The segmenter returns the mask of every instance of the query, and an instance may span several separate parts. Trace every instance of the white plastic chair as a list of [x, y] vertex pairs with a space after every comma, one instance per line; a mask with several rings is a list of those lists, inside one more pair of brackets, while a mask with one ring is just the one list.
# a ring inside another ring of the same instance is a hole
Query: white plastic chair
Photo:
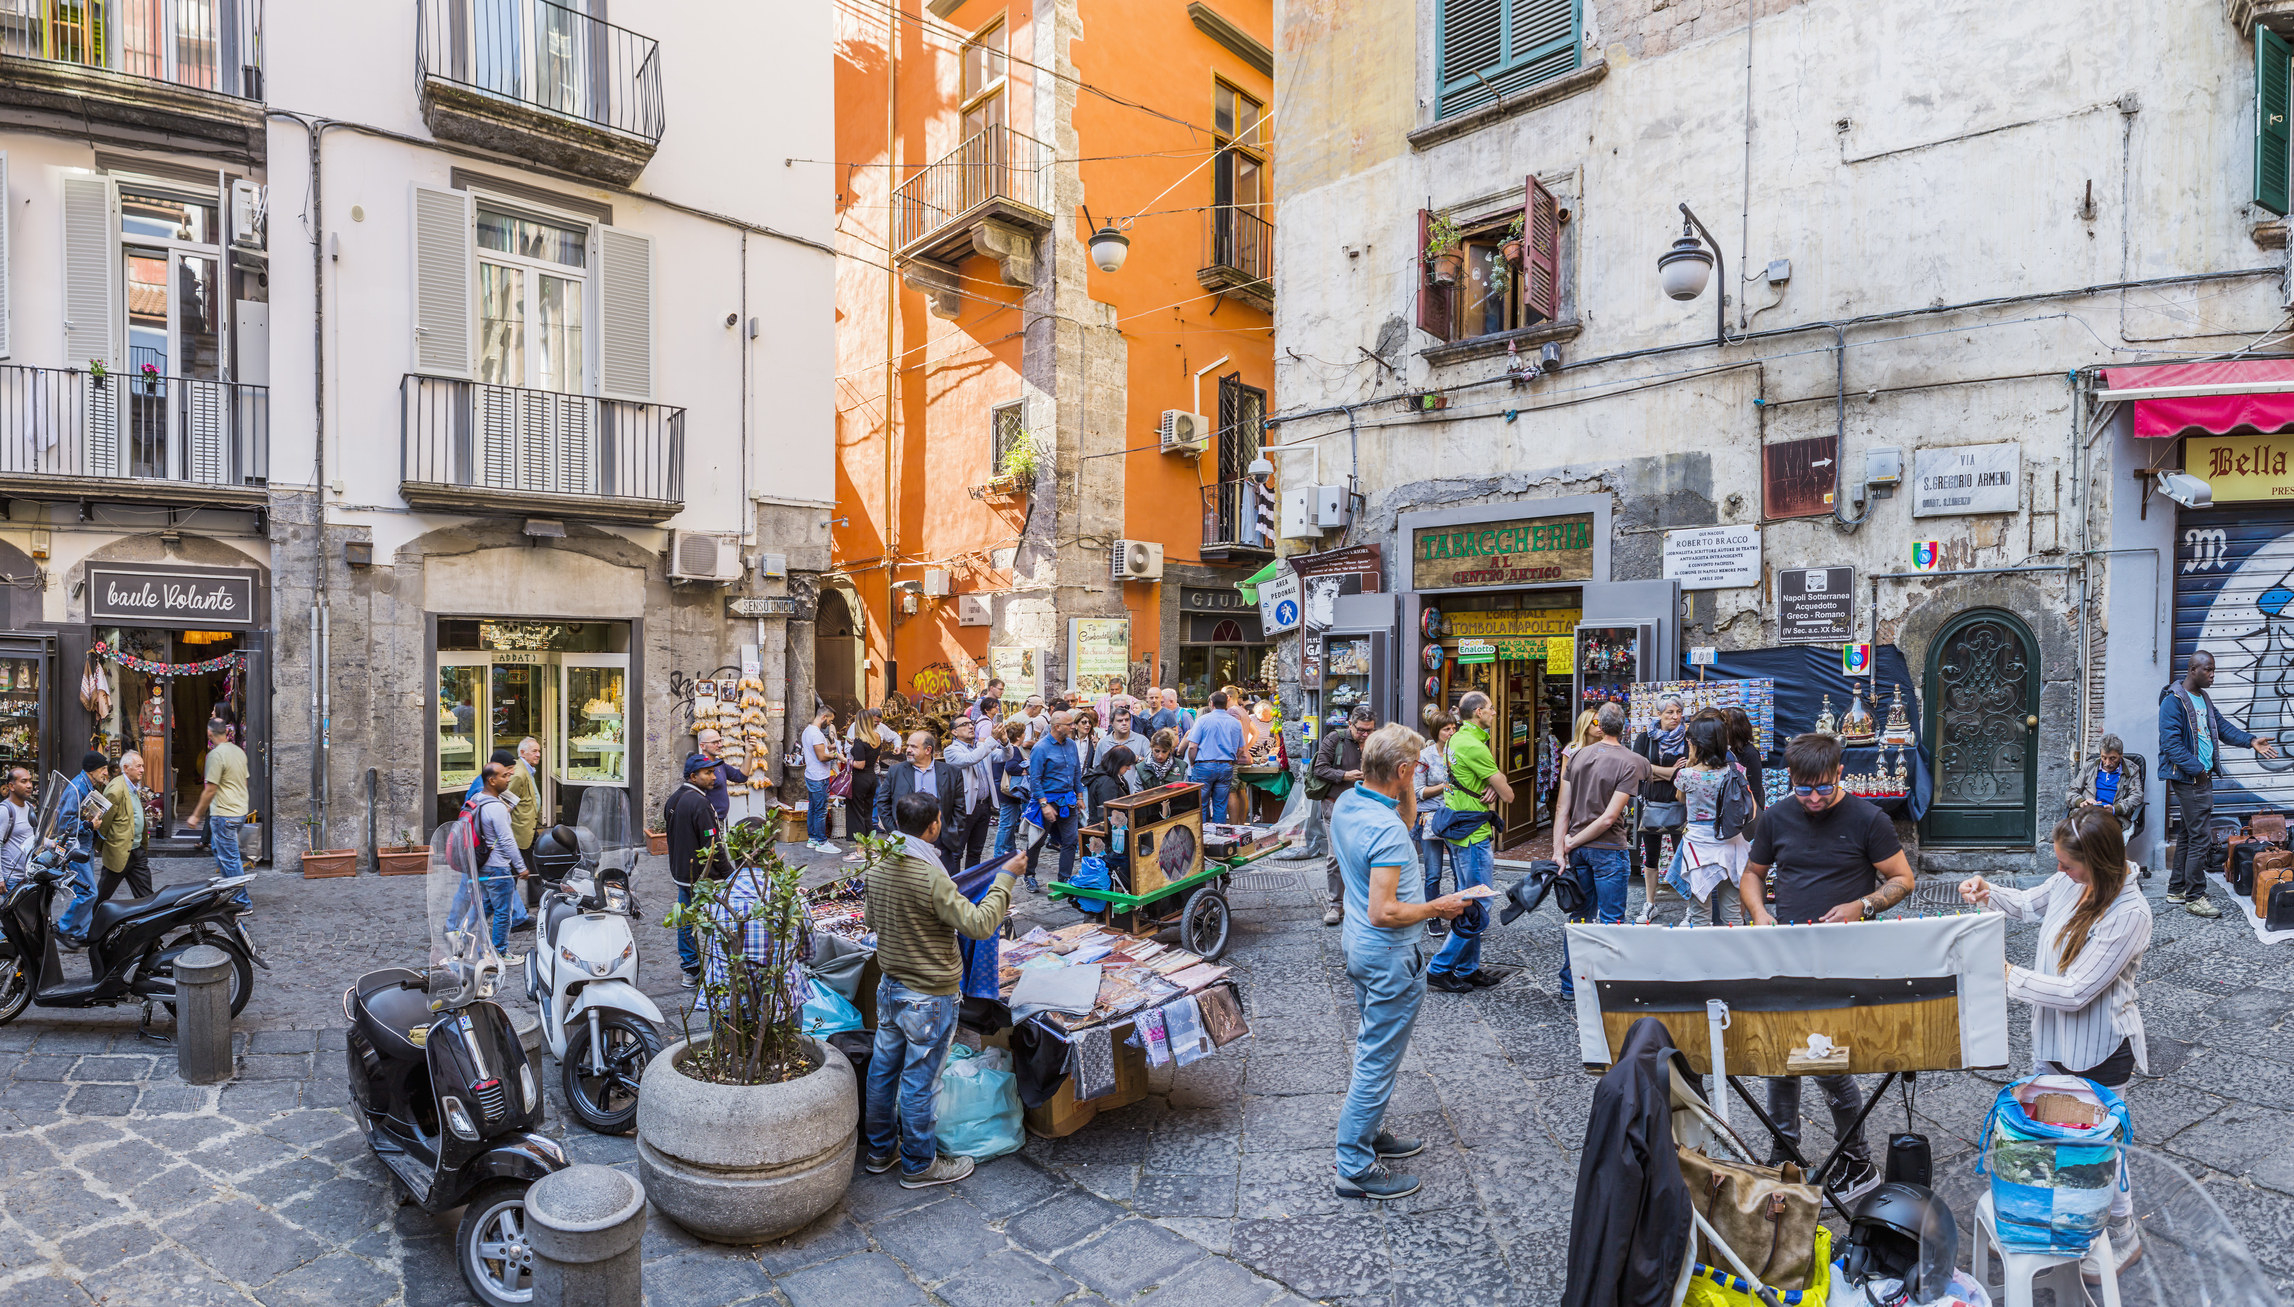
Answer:
[[2099, 1231], [2085, 1254], [2050, 1254], [2006, 1251], [1999, 1243], [1996, 1232], [1996, 1213], [1991, 1194], [1987, 1190], [1980, 1199], [1973, 1221], [1974, 1245], [1971, 1264], [1975, 1280], [1988, 1287], [1988, 1256], [1995, 1247], [1999, 1250], [2005, 1282], [2003, 1307], [2033, 1307], [2033, 1286], [2038, 1277], [2067, 1265], [2098, 1276], [2102, 1307], [2121, 1307], [2112, 1248], [2106, 1231]]

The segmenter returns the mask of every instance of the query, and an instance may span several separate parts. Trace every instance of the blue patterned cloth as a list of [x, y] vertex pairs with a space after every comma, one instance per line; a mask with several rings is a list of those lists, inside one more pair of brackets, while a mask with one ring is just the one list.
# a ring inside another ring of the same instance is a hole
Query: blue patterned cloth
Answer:
[[[745, 867], [736, 870], [707, 912], [723, 929], [742, 916], [750, 917], [741, 928], [743, 957], [769, 967], [779, 965], [785, 973], [780, 1008], [763, 1014], [770, 1021], [789, 1020], [797, 1015], [810, 991], [802, 969], [810, 930], [796, 930], [794, 940], [779, 947], [782, 956], [776, 956], [770, 912], [759, 910], [772, 892], [769, 877], [757, 868]], [[704, 989], [723, 986], [727, 980], [727, 965], [716, 935], [703, 939]], [[802, 903], [791, 903], [785, 910], [803, 913]], [[705, 998], [696, 1000], [696, 1011], [706, 1010]]]

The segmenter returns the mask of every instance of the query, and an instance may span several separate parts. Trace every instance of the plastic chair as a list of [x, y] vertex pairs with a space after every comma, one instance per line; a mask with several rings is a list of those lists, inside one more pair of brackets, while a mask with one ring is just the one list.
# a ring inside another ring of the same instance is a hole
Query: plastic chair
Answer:
[[2098, 1286], [2102, 1307], [2122, 1307], [2114, 1267], [2115, 1260], [2106, 1231], [2099, 1231], [2085, 1254], [2049, 1254], [2006, 1251], [1997, 1241], [1995, 1207], [1988, 1191], [1980, 1198], [1973, 1221], [1974, 1245], [1971, 1270], [1977, 1282], [1989, 1288], [1988, 1265], [1990, 1251], [1998, 1247], [2005, 1283], [2002, 1307], [2033, 1307], [2033, 1284], [2039, 1276], [2066, 1265], [2100, 1276]]

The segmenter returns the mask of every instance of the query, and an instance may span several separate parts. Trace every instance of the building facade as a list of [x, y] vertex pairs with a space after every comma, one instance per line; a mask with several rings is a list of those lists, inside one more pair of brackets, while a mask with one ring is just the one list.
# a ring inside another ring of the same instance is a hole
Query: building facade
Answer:
[[[753, 668], [772, 701], [770, 723], [746, 743], [765, 787], [778, 780], [789, 701], [810, 705], [813, 606], [832, 502], [826, 341], [832, 282], [828, 192], [772, 161], [828, 150], [826, 19], [809, 10], [659, 19], [541, 0], [373, 8], [34, 0], [0, 11], [0, 144], [7, 176], [4, 462], [11, 640], [46, 664], [36, 682], [43, 767], [74, 765], [83, 747], [137, 748], [166, 771], [170, 823], [195, 801], [207, 714], [226, 704], [244, 723], [264, 850], [291, 866], [306, 848], [361, 849], [419, 839], [452, 814], [485, 756], [530, 734], [542, 739], [544, 819], [573, 821], [591, 789], [621, 793], [638, 819], [657, 807], [690, 743], [696, 699]], [[757, 51], [780, 51], [759, 80]]]
[[[2079, 14], [2129, 39], [2070, 60], [2059, 8], [1944, 3], [1913, 8], [1772, 0], [1686, 5], [1638, 0], [1280, 0], [1276, 28], [1287, 123], [1277, 221], [1278, 435], [1282, 484], [1314, 480], [1353, 492], [1352, 522], [1285, 541], [1285, 551], [1382, 550], [1379, 583], [1342, 597], [1336, 630], [1389, 641], [1400, 718], [1479, 686], [1498, 693], [1516, 788], [1549, 796], [1551, 754], [1581, 709], [1634, 683], [1695, 679], [1690, 650], [1726, 667], [1857, 669], [1856, 645], [1877, 645], [1878, 681], [1841, 680], [1830, 708], [1886, 716], [1898, 684], [1917, 707], [1900, 800], [1929, 868], [1974, 864], [2045, 841], [2078, 768], [2108, 731], [2152, 758], [2152, 840], [2166, 829], [2154, 734], [2157, 694], [2179, 672], [2162, 561], [2177, 510], [2132, 473], [2174, 464], [2129, 430], [2131, 407], [2104, 397], [2110, 366], [2272, 349], [2286, 306], [2283, 223], [2256, 187], [2285, 172], [2285, 139], [2257, 133], [2255, 70], [2284, 89], [2284, 52], [2258, 60], [2254, 13], [2122, 4]], [[1778, 684], [1777, 733], [1811, 730], [1816, 707], [1783, 704], [1797, 672]], [[1333, 680], [1311, 635], [1298, 689], [1309, 701]], [[1969, 64], [1951, 53], [1978, 26], [1989, 48], [2031, 56]], [[1850, 750], [1850, 773], [1886, 778], [1888, 752]], [[1544, 820], [1533, 810], [1508, 819], [1515, 838]], [[1416, 52], [1410, 59], [1353, 59], [1362, 49]]]
[[[923, 15], [837, 10], [838, 363], [837, 578], [823, 600], [818, 658], [824, 697], [838, 708], [977, 686], [993, 673], [1023, 691], [1177, 684], [1199, 702], [1216, 683], [1255, 680], [1266, 647], [1256, 615], [1233, 587], [1272, 557], [1246, 476], [1260, 440], [1272, 379], [1272, 19], [1265, 1], [1175, 6], [1101, 0], [1058, 6], [999, 0], [936, 0]], [[1083, 211], [1128, 239], [1116, 270], [1095, 265]]]

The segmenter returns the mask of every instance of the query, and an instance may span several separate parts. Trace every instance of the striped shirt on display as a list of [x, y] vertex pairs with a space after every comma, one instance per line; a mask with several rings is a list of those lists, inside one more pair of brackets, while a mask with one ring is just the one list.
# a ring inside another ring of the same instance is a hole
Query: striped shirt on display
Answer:
[[2148, 1072], [2142, 1021], [2137, 1005], [2137, 972], [2152, 932], [2153, 916], [2131, 864], [2119, 896], [2091, 926], [2086, 942], [2066, 972], [2059, 967], [2060, 940], [2086, 889], [2060, 871], [2029, 891], [1993, 886], [1990, 902], [2012, 920], [2042, 921], [2035, 967], [2010, 966], [2007, 984], [2008, 997], [2032, 1004], [2032, 1053], [2036, 1062], [2052, 1062], [2069, 1070], [2090, 1069], [2109, 1059], [2123, 1040], [2130, 1044], [2138, 1071]]

